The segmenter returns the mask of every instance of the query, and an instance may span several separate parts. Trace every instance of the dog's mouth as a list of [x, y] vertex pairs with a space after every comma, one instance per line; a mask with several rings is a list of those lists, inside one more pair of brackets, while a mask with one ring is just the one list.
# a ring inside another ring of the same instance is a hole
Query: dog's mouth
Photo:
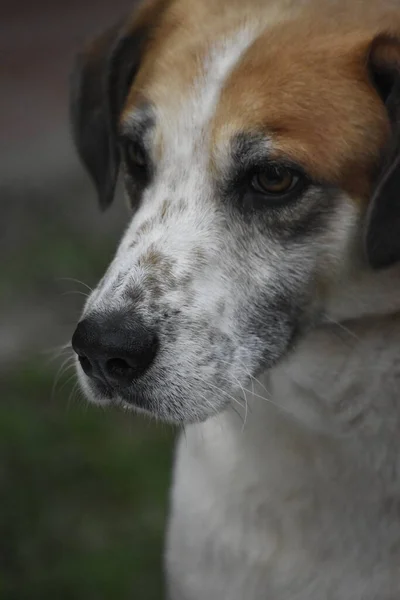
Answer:
[[143, 395], [138, 391], [139, 385], [136, 377], [131, 374], [131, 370], [127, 364], [123, 359], [112, 359], [112, 370], [99, 362], [90, 361], [85, 355], [77, 354], [77, 367], [78, 371], [85, 379], [91, 395], [95, 401], [98, 397], [104, 402], [115, 403], [123, 399], [125, 403], [143, 405], [145, 400], [141, 400]]
[[97, 405], [114, 407], [146, 414], [166, 422], [178, 424], [203, 421], [228, 405], [233, 393], [232, 387], [223, 373], [221, 365], [219, 369], [206, 359], [195, 368], [193, 364], [194, 356], [187, 353], [175, 351], [169, 348], [162, 350], [147, 371], [131, 379], [120, 379], [113, 372], [113, 377], [102, 368], [94, 363], [88, 368], [88, 359], [82, 354], [77, 354], [76, 366], [82, 388], [89, 402]]
[[149, 413], [154, 413], [155, 402], [148, 393], [138, 383], [127, 386], [123, 386], [115, 384], [111, 385], [107, 382], [99, 378], [89, 377], [84, 373], [82, 368], [78, 365], [77, 367], [79, 377], [88, 400], [94, 404], [116, 406]]
[[[202, 407], [200, 402], [196, 401], [196, 390], [191, 395], [184, 391], [176, 389], [172, 391], [156, 390], [151, 386], [134, 385], [129, 388], [110, 387], [100, 382], [89, 380], [83, 375], [86, 379], [84, 387], [88, 400], [96, 405], [113, 407], [143, 414], [173, 424], [181, 424], [205, 421], [210, 415], [209, 411]], [[225, 395], [225, 401], [220, 403], [220, 407], [214, 407], [212, 411], [214, 415], [217, 409], [221, 410], [228, 405], [229, 394]], [[191, 401], [187, 402], [190, 396]]]

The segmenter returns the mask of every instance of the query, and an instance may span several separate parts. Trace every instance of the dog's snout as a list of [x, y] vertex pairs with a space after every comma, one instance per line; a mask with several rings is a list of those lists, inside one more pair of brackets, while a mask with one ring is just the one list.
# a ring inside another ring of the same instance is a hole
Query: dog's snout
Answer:
[[73, 335], [72, 346], [78, 356], [81, 367], [87, 376], [101, 381], [110, 387], [126, 387], [132, 383], [148, 369], [156, 356], [158, 344], [156, 335], [142, 323], [140, 319], [131, 315], [112, 314], [106, 317], [96, 316], [86, 318], [79, 323]]

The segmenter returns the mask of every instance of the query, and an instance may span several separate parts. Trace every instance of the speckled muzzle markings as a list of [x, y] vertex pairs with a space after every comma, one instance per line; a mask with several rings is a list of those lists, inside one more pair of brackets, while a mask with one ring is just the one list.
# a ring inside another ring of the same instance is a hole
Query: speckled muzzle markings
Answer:
[[[154, 120], [161, 129], [165, 151], [155, 166], [151, 182], [143, 193], [140, 204], [126, 232], [115, 257], [103, 279], [87, 303], [84, 313], [86, 320], [93, 314], [133, 311], [148, 328], [156, 329], [159, 342], [159, 352], [148, 372], [135, 381], [135, 390], [129, 389], [123, 395], [127, 401], [140, 395], [155, 398], [158, 412], [180, 418], [178, 402], [188, 402], [187, 395], [197, 388], [199, 393], [192, 406], [181, 411], [186, 417], [196, 414], [203, 401], [208, 410], [216, 384], [222, 385], [229, 380], [229, 364], [237, 353], [234, 329], [231, 324], [235, 308], [231, 289], [235, 268], [230, 259], [235, 242], [215, 193], [215, 184], [210, 166], [210, 124], [223, 80], [252, 39], [248, 29], [211, 51], [189, 97], [181, 97], [181, 105], [170, 129], [171, 115], [165, 114], [162, 107], [153, 106]], [[137, 121], [134, 114], [125, 113], [124, 130]], [[162, 380], [165, 399], [160, 402], [158, 389]], [[226, 404], [223, 393], [220, 402]]]

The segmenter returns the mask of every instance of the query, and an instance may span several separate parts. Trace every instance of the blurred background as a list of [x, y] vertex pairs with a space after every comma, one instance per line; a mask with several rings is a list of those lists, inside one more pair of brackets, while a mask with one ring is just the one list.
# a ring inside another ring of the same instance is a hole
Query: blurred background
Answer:
[[132, 7], [133, 1], [123, 0], [5, 0], [0, 5], [0, 190], [0, 393], [0, 599], [149, 600], [162, 598], [162, 540], [166, 513], [174, 431], [135, 416], [88, 406], [78, 391], [68, 352], [59, 348], [70, 339], [86, 294], [99, 278], [113, 254], [127, 216], [120, 197], [105, 215], [98, 212], [94, 192], [73, 151], [68, 122], [68, 79], [73, 57], [83, 40], [114, 21]]

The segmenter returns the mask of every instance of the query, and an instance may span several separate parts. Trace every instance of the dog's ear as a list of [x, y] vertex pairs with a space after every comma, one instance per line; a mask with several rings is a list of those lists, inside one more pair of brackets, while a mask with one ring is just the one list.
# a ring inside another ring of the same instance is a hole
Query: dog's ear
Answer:
[[90, 42], [78, 56], [72, 74], [70, 101], [70, 109], [73, 137], [79, 156], [90, 175], [96, 187], [101, 208], [106, 209], [112, 202], [119, 169], [120, 155], [117, 140], [118, 120], [132, 82], [140, 66], [141, 57], [152, 30], [161, 13], [163, 0], [150, 0], [150, 2], [141, 2], [133, 17], [112, 27]]
[[400, 38], [387, 35], [382, 35], [375, 39], [370, 49], [368, 65], [372, 81], [386, 107], [390, 126], [390, 134], [387, 146], [384, 151], [372, 195], [367, 214], [365, 236], [365, 245], [368, 261], [373, 268], [382, 268], [387, 267], [400, 260]]

